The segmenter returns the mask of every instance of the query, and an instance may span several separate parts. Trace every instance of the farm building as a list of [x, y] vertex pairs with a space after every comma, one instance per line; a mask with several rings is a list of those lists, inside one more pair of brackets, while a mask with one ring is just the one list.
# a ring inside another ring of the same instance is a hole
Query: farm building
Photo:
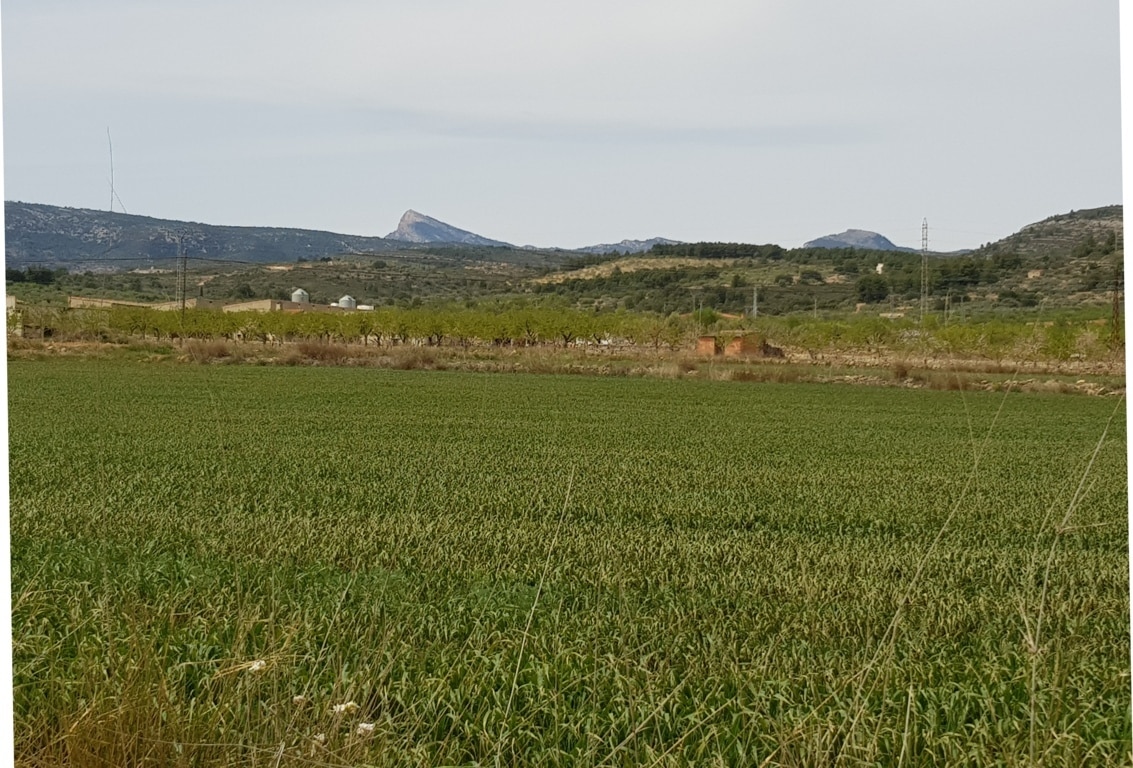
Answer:
[[[190, 297], [185, 299], [184, 307], [190, 309], [204, 309], [227, 312], [336, 312], [346, 310], [373, 310], [373, 305], [358, 305], [355, 299], [348, 295], [331, 305], [315, 304], [310, 302], [308, 293], [300, 287], [292, 292], [290, 301], [278, 299], [261, 299], [232, 303], [228, 303], [219, 299], [209, 299], [202, 297]], [[179, 310], [183, 304], [178, 300], [156, 303], [150, 303], [90, 297], [69, 296], [67, 306], [71, 309], [108, 309], [128, 307], [145, 308], [162, 311]]]
[[332, 305], [322, 305], [305, 302], [300, 302], [272, 299], [263, 299], [223, 305], [223, 312], [245, 312], [249, 311], [260, 312], [332, 312], [341, 311], [340, 307]]
[[[145, 308], [163, 311], [179, 310], [182, 306], [181, 301], [172, 301], [156, 303], [137, 302], [115, 299], [108, 299], [89, 297], [68, 296], [68, 309], [103, 309], [126, 308]], [[225, 306], [223, 301], [215, 299], [208, 299], [201, 297], [188, 297], [184, 303], [184, 307], [188, 309], [198, 308], [220, 310]]]
[[152, 308], [153, 304], [142, 302], [138, 302], [114, 299], [107, 299], [91, 297], [68, 296], [68, 308], [73, 309], [107, 309], [125, 307]]
[[[208, 299], [201, 297], [190, 297], [185, 300], [184, 305], [186, 309], [200, 309], [221, 310], [224, 306], [224, 301], [216, 299]], [[150, 305], [150, 308], [161, 311], [170, 311], [179, 310], [182, 306], [180, 301], [171, 301]]]
[[732, 332], [713, 335], [703, 335], [698, 338], [696, 350], [697, 354], [709, 356], [722, 355], [726, 357], [770, 357], [783, 358], [783, 352], [780, 348], [770, 345], [760, 334], [748, 332]]

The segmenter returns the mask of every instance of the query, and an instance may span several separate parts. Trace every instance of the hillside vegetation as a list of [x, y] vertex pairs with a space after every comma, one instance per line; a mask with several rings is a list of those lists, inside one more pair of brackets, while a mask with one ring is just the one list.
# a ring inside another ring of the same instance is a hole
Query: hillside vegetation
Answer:
[[[920, 312], [921, 254], [907, 252], [812, 248], [784, 249], [778, 246], [725, 243], [659, 244], [643, 254], [629, 256], [438, 244], [411, 245], [375, 238], [348, 239], [331, 233], [192, 225], [183, 234], [170, 228], [171, 223], [120, 214], [8, 203], [8, 290], [24, 302], [63, 305], [67, 295], [97, 295], [141, 301], [170, 301], [176, 294], [175, 256], [179, 247], [189, 256], [192, 293], [218, 299], [283, 298], [300, 286], [327, 303], [347, 293], [362, 303], [380, 306], [522, 298], [538, 303], [551, 295], [581, 309], [623, 309], [664, 314], [706, 309], [728, 314], [748, 314], [756, 304], [762, 314], [853, 310], [863, 303], [878, 312]], [[930, 309], [980, 312], [1025, 307], [1105, 306], [1123, 283], [1123, 241], [1121, 205], [1054, 216], [965, 255], [929, 254]], [[113, 260], [140, 252], [141, 262]], [[34, 250], [40, 261], [24, 263]]]
[[[919, 312], [921, 256], [907, 253], [817, 249], [784, 251], [771, 257], [726, 258], [655, 255], [610, 258], [555, 270], [510, 265], [463, 253], [460, 261], [435, 248], [381, 259], [347, 256], [267, 266], [192, 261], [188, 277], [190, 294], [222, 299], [287, 298], [295, 287], [306, 288], [316, 303], [328, 303], [345, 294], [376, 306], [406, 306], [448, 301], [514, 300], [567, 302], [579, 309], [611, 310], [620, 309], [667, 314], [705, 308], [725, 314], [750, 314], [755, 301], [761, 314], [852, 311], [893, 312]], [[1115, 286], [1123, 291], [1122, 249], [1119, 235], [1104, 241], [1083, 240], [1067, 253], [1022, 256], [1005, 249], [982, 249], [973, 255], [929, 259], [930, 311], [977, 313], [1043, 305], [1050, 308], [1110, 305]], [[67, 295], [86, 295], [154, 302], [173, 300], [178, 276], [173, 268], [123, 272], [71, 272], [31, 267], [8, 271], [8, 291], [25, 303], [65, 305]]]
[[231, 302], [265, 298], [288, 299], [294, 287], [305, 287], [315, 304], [328, 304], [347, 294], [376, 311], [339, 315], [237, 315], [214, 312], [162, 313], [140, 309], [65, 311], [68, 294], [153, 302], [174, 300], [179, 275], [172, 269], [106, 273], [32, 267], [8, 270], [8, 290], [23, 302], [10, 325], [34, 339], [130, 342], [134, 338], [274, 343], [321, 342], [380, 346], [475, 347], [549, 346], [611, 350], [640, 348], [688, 354], [700, 335], [749, 332], [778, 350], [791, 362], [839, 361], [905, 370], [911, 358], [919, 369], [949, 365], [1113, 373], [1123, 370], [1122, 305], [1123, 285], [1120, 207], [1057, 216], [968, 254], [928, 257], [928, 300], [920, 302], [922, 255], [914, 253], [812, 248], [787, 250], [774, 245], [711, 243], [657, 245], [648, 253], [631, 256], [583, 254], [562, 257], [561, 266], [528, 266], [491, 260], [497, 248], [430, 245], [385, 257], [346, 255], [268, 265], [196, 262], [187, 275], [188, 293]]

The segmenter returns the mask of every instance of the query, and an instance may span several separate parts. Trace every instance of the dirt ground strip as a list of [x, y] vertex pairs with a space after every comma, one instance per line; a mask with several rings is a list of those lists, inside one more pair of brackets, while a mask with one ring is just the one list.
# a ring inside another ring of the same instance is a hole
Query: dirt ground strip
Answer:
[[994, 361], [979, 359], [918, 357], [884, 352], [831, 351], [815, 354], [786, 347], [784, 358], [702, 356], [686, 349], [623, 348], [615, 349], [569, 348], [546, 346], [520, 348], [347, 345], [305, 342], [264, 345], [253, 342], [212, 341], [107, 343], [83, 341], [40, 341], [9, 338], [8, 360], [62, 357], [129, 358], [152, 363], [286, 365], [332, 365], [381, 368], [646, 377], [782, 383], [799, 382], [930, 389], [1047, 392], [1096, 396], [1120, 396], [1125, 392], [1124, 359], [1120, 355], [1109, 361]]

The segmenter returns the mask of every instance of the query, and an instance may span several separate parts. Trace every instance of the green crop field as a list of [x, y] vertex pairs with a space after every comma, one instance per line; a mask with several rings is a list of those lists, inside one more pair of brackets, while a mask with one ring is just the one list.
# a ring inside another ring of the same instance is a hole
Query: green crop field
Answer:
[[9, 362], [11, 528], [16, 752], [21, 765], [477, 765], [1128, 765], [1131, 757], [1129, 607], [1125, 407], [1123, 399], [1057, 395], [305, 367], [219, 366], [58, 359]]

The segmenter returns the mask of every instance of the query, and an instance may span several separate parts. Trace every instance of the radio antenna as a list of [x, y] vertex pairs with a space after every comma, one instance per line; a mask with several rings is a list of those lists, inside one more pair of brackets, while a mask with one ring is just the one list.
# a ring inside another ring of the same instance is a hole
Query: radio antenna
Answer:
[[123, 213], [126, 213], [126, 208], [118, 196], [114, 188], [114, 179], [113, 152], [111, 134], [108, 126], [107, 131], [110, 166], [110, 212], [114, 211], [114, 202], [116, 199]]

